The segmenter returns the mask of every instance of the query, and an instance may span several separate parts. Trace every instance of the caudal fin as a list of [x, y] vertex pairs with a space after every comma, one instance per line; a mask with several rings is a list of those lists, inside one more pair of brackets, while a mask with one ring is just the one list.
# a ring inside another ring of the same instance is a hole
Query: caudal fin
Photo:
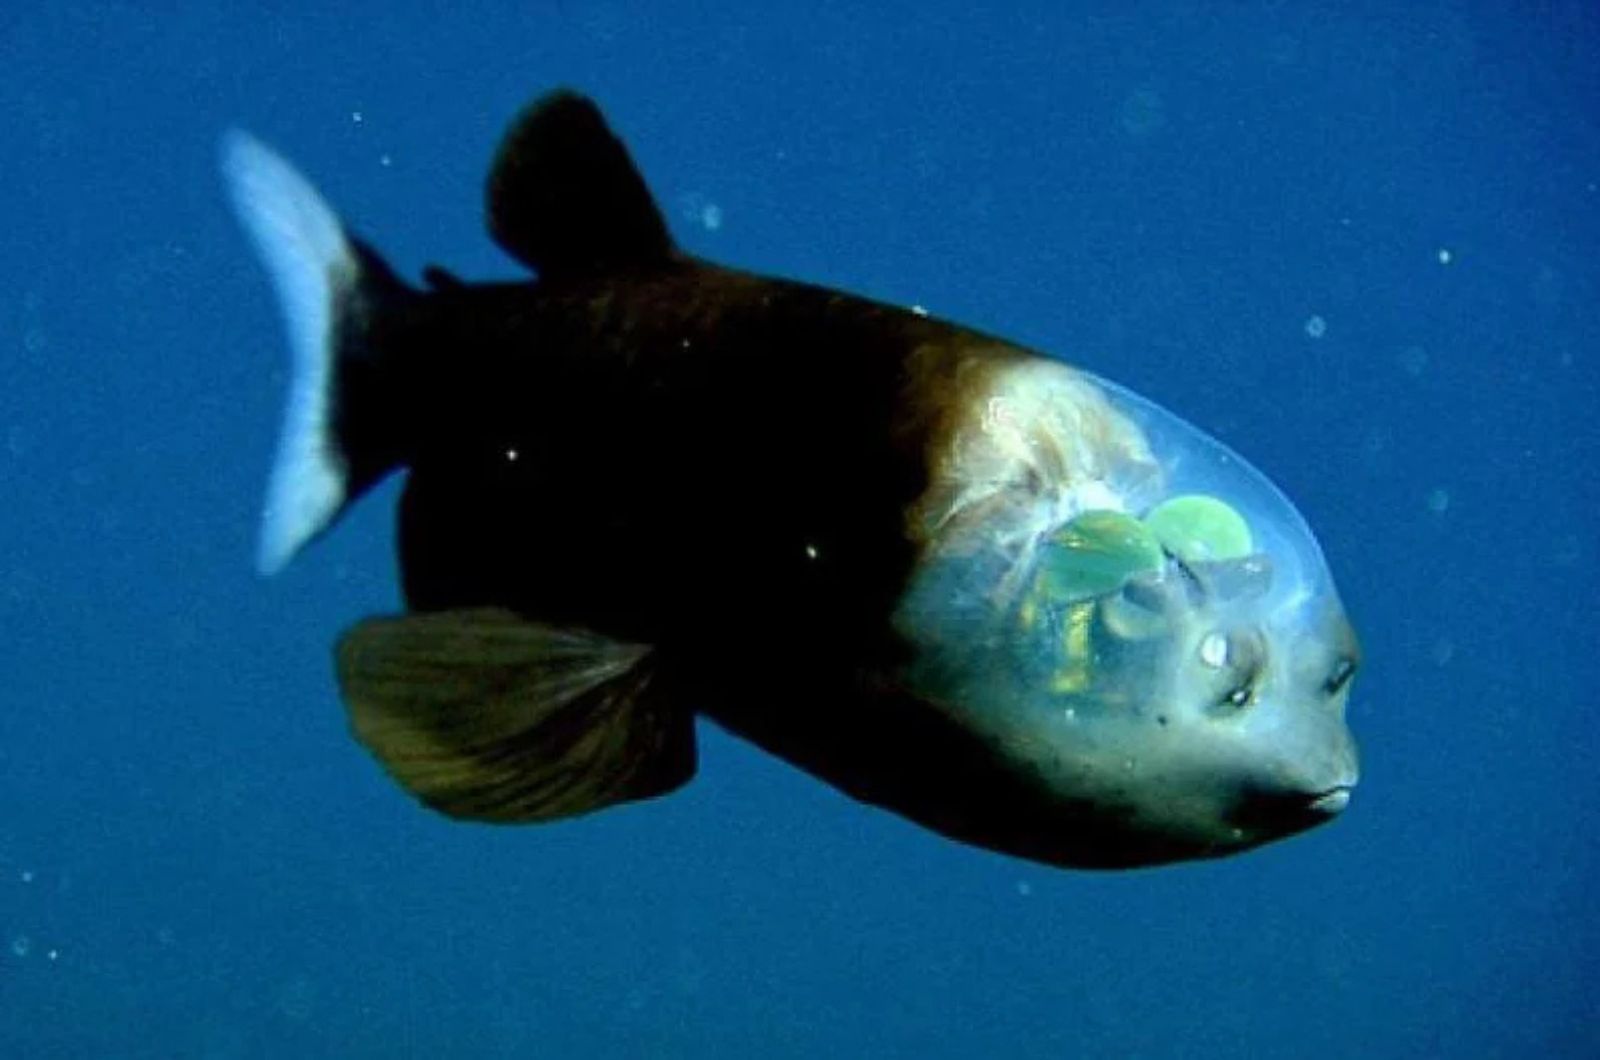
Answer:
[[405, 288], [371, 251], [349, 237], [333, 211], [310, 183], [285, 160], [245, 132], [232, 131], [223, 138], [222, 168], [236, 213], [266, 267], [279, 298], [291, 353], [289, 395], [262, 518], [256, 566], [264, 574], [276, 573], [311, 540], [328, 528], [351, 500], [399, 463], [399, 451], [383, 404], [392, 394], [376, 333], [386, 311], [408, 295]]

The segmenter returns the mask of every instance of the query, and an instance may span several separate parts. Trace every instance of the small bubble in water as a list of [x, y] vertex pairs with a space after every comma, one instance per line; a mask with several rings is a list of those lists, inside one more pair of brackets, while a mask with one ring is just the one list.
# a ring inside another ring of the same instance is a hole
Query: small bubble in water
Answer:
[[1443, 514], [1448, 510], [1451, 500], [1449, 492], [1443, 488], [1436, 488], [1429, 493], [1427, 501], [1428, 508], [1436, 514]]
[[19, 935], [14, 937], [10, 945], [11, 952], [18, 958], [24, 958], [28, 956], [31, 951], [32, 945], [30, 938], [26, 935]]
[[1313, 315], [1305, 322], [1304, 329], [1308, 337], [1315, 339], [1319, 339], [1325, 336], [1327, 329], [1327, 323], [1321, 315]]

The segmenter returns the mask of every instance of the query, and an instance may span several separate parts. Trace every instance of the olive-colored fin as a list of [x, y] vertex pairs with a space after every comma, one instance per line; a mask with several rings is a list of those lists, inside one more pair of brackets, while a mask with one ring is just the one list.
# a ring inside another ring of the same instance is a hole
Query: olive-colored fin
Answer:
[[425, 804], [452, 817], [497, 822], [535, 822], [571, 816], [672, 791], [694, 775], [696, 756], [692, 714], [664, 701], [649, 647], [616, 642], [594, 634], [542, 626], [499, 609], [436, 612], [367, 619], [345, 632], [338, 647], [339, 678], [355, 734], [376, 755], [393, 777]]
[[659, 266], [672, 258], [673, 246], [661, 213], [623, 144], [611, 132], [595, 103], [580, 94], [563, 90], [547, 94], [527, 109], [512, 125], [498, 149], [487, 184], [489, 232], [501, 247], [547, 279], [587, 276]]

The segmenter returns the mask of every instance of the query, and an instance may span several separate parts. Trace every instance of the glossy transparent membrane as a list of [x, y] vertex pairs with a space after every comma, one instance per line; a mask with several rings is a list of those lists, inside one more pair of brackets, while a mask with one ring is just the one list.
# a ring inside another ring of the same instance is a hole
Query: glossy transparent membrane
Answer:
[[[913, 527], [924, 535], [924, 556], [895, 620], [914, 652], [902, 682], [999, 746], [1059, 778], [1086, 778], [1151, 764], [1178, 778], [1186, 770], [1166, 751], [1153, 752], [1147, 729], [1229, 718], [1266, 697], [1315, 699], [1354, 645], [1320, 549], [1299, 513], [1265, 477], [1215, 439], [1120, 386], [1055, 362], [1020, 362], [992, 375], [952, 435]], [[1260, 747], [1264, 773], [1287, 771], [1280, 761], [1323, 753], [1315, 744], [1342, 743], [1338, 753], [1351, 757], [1341, 717], [1299, 738], [1275, 722], [1273, 745]]]

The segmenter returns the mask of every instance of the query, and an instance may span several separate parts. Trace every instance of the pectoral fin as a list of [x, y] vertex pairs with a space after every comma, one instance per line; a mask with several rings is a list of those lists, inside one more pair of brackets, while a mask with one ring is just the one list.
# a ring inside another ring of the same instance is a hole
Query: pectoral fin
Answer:
[[692, 777], [696, 759], [692, 714], [665, 701], [649, 647], [618, 642], [593, 634], [538, 625], [505, 611], [484, 609], [425, 613], [367, 619], [346, 632], [338, 647], [339, 678], [355, 733], [398, 782], [431, 807], [453, 817], [498, 822], [531, 822], [555, 819], [670, 792]]

